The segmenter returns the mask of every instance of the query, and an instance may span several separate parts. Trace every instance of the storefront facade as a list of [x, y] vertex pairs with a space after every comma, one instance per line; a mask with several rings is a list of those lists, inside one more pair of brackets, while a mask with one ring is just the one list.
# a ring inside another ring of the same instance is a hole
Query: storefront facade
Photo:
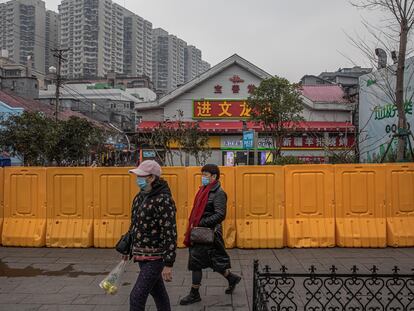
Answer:
[[[212, 153], [209, 162], [227, 166], [253, 164], [255, 159], [253, 150], [248, 151], [243, 148], [243, 130], [252, 130], [257, 131], [257, 164], [264, 164], [271, 161], [270, 151], [273, 147], [269, 135], [260, 126], [249, 121], [251, 112], [246, 100], [253, 91], [263, 80], [272, 76], [238, 55], [233, 55], [203, 74], [155, 102], [140, 104], [136, 106], [136, 114], [140, 121], [137, 125], [137, 133], [145, 133], [155, 128], [159, 122], [166, 120], [175, 120], [177, 115], [181, 114], [181, 120], [187, 122], [199, 122], [201, 130], [207, 132], [210, 138], [209, 143]], [[311, 102], [308, 98], [304, 98], [305, 107], [304, 114], [307, 120], [296, 125], [291, 130], [291, 135], [283, 140], [282, 154], [297, 157], [306, 162], [326, 163], [329, 158], [326, 151], [334, 152], [352, 148], [354, 144], [354, 128], [349, 121], [350, 111], [337, 103], [330, 105], [323, 105]], [[142, 144], [142, 154], [154, 154]], [[187, 164], [194, 165], [194, 159], [190, 159]]]

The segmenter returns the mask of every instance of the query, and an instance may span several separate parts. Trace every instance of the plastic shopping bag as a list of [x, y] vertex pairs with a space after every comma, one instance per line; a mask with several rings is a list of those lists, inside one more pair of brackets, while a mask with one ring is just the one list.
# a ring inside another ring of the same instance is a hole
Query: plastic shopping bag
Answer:
[[108, 294], [115, 295], [118, 291], [122, 274], [124, 273], [127, 262], [128, 261], [122, 260], [104, 279], [100, 282], [99, 286]]

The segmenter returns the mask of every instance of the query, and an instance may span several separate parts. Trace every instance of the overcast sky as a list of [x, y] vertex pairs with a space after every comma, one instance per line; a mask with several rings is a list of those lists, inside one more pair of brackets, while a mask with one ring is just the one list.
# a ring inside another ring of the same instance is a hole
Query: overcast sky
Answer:
[[[285, 77], [296, 83], [304, 74], [318, 74], [324, 70], [333, 71], [341, 67], [353, 66], [347, 57], [362, 65], [368, 65], [360, 51], [352, 47], [346, 33], [351, 35], [358, 33], [364, 36], [361, 17], [374, 21], [380, 18], [380, 13], [361, 11], [351, 6], [347, 0], [202, 0], [116, 0], [116, 2], [153, 23], [153, 28], [160, 27], [202, 50], [203, 58], [213, 65], [236, 53], [265, 70], [271, 74]], [[46, 0], [47, 8], [57, 11], [57, 6], [62, 0]]]

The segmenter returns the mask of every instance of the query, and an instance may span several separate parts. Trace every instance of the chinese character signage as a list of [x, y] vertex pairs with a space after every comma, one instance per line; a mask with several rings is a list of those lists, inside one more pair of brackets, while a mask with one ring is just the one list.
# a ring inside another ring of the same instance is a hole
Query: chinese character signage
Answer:
[[251, 108], [248, 107], [247, 101], [243, 100], [195, 100], [193, 103], [194, 112], [193, 117], [197, 119], [233, 119], [250, 118]]
[[[234, 84], [231, 86], [231, 90], [233, 94], [238, 94], [242, 90], [242, 86], [238, 84]], [[223, 92], [223, 86], [219, 84], [218, 84], [214, 86], [214, 94], [222, 94]], [[248, 93], [249, 94], [253, 94], [256, 88], [257, 87], [253, 84], [248, 84], [250, 85], [247, 85], [246, 89]], [[233, 80], [231, 78], [230, 80], [233, 81]], [[238, 81], [239, 80], [234, 80], [234, 81]], [[241, 81], [245, 82], [242, 80], [241, 80]], [[239, 81], [238, 83], [240, 83]]]
[[[287, 137], [283, 139], [282, 144], [282, 149], [314, 149], [335, 148], [339, 149], [344, 148], [351, 148], [354, 146], [355, 140], [353, 135], [345, 136], [336, 135], [332, 135], [327, 138], [319, 136], [312, 136], [301, 136]], [[244, 147], [244, 137], [236, 136], [222, 137], [221, 146], [222, 149], [230, 148], [235, 149], [249, 149]], [[263, 137], [258, 138], [258, 149], [272, 149], [273, 144], [271, 138]]]

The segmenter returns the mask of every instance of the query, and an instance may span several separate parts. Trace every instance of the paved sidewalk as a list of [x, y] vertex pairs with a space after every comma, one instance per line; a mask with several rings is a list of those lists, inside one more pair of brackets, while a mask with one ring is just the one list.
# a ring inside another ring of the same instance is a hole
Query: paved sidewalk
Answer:
[[[43, 311], [47, 310], [106, 311], [128, 310], [128, 296], [137, 275], [137, 266], [133, 264], [128, 265], [127, 272], [124, 276], [122, 287], [116, 296], [106, 296], [98, 286], [103, 277], [116, 265], [119, 257], [114, 250], [102, 249], [89, 249], [5, 248], [0, 247], [0, 311], [29, 310]], [[390, 272], [393, 266], [398, 265], [401, 269], [400, 273], [410, 273], [414, 265], [414, 248], [396, 249], [292, 249], [270, 250], [243, 250], [235, 249], [229, 251], [233, 262], [233, 270], [243, 276], [243, 280], [232, 296], [224, 295], [226, 283], [221, 276], [210, 271], [204, 273], [202, 292], [203, 302], [185, 308], [178, 305], [180, 298], [187, 294], [191, 281], [191, 274], [186, 270], [187, 250], [179, 250], [174, 271], [174, 281], [167, 286], [174, 310], [186, 310], [190, 311], [207, 310], [227, 311], [234, 310], [251, 310], [252, 278], [252, 263], [254, 258], [277, 269], [283, 264], [289, 267], [289, 272], [305, 272], [313, 263], [320, 272], [326, 272], [333, 263], [338, 267], [340, 272], [348, 272], [353, 265], [358, 265], [360, 272], [367, 272], [374, 263], [384, 272]], [[152, 298], [150, 298], [147, 310], [156, 310]]]

